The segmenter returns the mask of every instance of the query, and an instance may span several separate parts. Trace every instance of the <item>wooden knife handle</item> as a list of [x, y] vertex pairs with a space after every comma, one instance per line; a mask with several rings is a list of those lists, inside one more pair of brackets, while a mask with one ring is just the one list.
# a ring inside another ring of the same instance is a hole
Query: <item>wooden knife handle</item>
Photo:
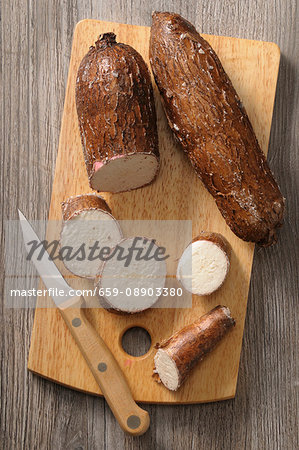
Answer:
[[60, 305], [59, 309], [88, 365], [115, 417], [124, 431], [132, 435], [141, 435], [146, 432], [150, 424], [150, 420], [148, 412], [140, 408], [133, 399], [130, 389], [123, 373], [119, 365], [111, 352], [105, 343], [89, 322], [86, 317], [83, 309], [84, 303], [83, 297], [74, 297]]

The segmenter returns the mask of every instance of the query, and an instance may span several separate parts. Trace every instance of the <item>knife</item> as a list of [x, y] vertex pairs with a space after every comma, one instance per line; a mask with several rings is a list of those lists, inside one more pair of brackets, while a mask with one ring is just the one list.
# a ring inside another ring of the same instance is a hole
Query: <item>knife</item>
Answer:
[[[45, 249], [42, 256], [40, 252], [37, 256], [35, 251], [31, 256], [31, 260], [34, 264], [47, 289], [66, 323], [89, 368], [91, 371], [114, 415], [122, 429], [129, 434], [135, 436], [144, 434], [147, 430], [150, 424], [150, 420], [148, 412], [140, 408], [133, 399], [130, 389], [123, 373], [119, 365], [111, 352], [103, 340], [88, 321], [82, 308], [85, 304], [83, 296], [71, 296], [72, 289], [67, 283]], [[30, 224], [20, 210], [18, 210], [20, 222], [23, 234], [26, 249], [29, 254], [30, 242], [35, 241], [39, 244], [43, 245]], [[64, 296], [59, 295], [63, 289]]]

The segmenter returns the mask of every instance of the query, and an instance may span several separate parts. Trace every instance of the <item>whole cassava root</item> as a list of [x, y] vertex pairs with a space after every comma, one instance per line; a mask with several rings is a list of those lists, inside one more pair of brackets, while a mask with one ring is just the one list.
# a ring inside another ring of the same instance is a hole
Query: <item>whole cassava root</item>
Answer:
[[145, 62], [139, 53], [128, 45], [116, 42], [116, 37], [114, 33], [107, 33], [100, 36], [83, 59], [78, 70], [76, 85], [76, 104], [83, 150], [89, 181], [91, 188], [98, 191], [121, 192], [137, 188], [149, 184], [156, 176], [159, 166], [158, 138], [156, 122], [156, 114], [150, 74]]
[[269, 246], [277, 241], [276, 230], [282, 223], [284, 208], [284, 200], [269, 168], [265, 157], [259, 145], [246, 112], [232, 84], [216, 54], [206, 40], [201, 37], [193, 25], [178, 15], [165, 12], [153, 14], [150, 42], [150, 60], [155, 79], [162, 97], [163, 104], [170, 127], [186, 153], [197, 174], [214, 198], [219, 209], [232, 231], [243, 240], [255, 242], [263, 246]]
[[154, 374], [157, 374], [161, 381], [168, 389], [176, 391], [180, 387], [195, 365], [205, 357], [210, 352], [235, 324], [234, 320], [231, 316], [230, 311], [227, 307], [219, 305], [203, 316], [195, 322], [186, 326], [161, 344], [157, 345], [158, 350], [154, 358], [155, 366]]

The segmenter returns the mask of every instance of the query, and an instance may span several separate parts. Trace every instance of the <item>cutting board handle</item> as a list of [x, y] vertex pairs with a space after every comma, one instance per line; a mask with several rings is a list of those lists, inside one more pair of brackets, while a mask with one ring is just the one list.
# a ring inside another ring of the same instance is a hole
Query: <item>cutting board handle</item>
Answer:
[[146, 432], [150, 424], [150, 420], [148, 412], [140, 408], [134, 400], [126, 379], [118, 363], [105, 343], [89, 322], [86, 317], [83, 309], [84, 303], [83, 297], [74, 297], [60, 305], [59, 309], [69, 329], [88, 365], [115, 417], [124, 431], [131, 435], [141, 435]]

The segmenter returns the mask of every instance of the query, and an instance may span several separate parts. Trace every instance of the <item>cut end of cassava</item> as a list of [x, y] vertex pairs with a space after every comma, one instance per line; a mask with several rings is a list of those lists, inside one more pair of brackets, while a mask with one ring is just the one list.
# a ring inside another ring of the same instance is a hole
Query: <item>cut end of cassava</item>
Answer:
[[174, 361], [168, 354], [165, 350], [159, 349], [156, 354], [154, 358], [155, 368], [155, 372], [158, 373], [160, 379], [164, 386], [170, 390], [175, 391], [179, 388], [179, 372], [177, 367]]
[[[152, 307], [157, 301], [161, 294], [165, 284], [166, 276], [166, 264], [164, 260], [159, 260], [153, 257], [158, 247], [153, 240], [142, 237], [135, 237], [133, 238], [123, 239], [112, 251], [102, 268], [96, 279], [96, 286], [99, 291], [99, 295], [103, 297], [105, 307], [119, 312], [128, 313], [135, 313], [140, 312]], [[133, 248], [135, 249], [132, 253], [132, 258], [126, 262], [125, 258]], [[152, 258], [143, 259], [146, 254]], [[142, 249], [142, 254], [136, 248]]]
[[[65, 267], [72, 273], [80, 277], [89, 278], [93, 279], [98, 272], [102, 262], [96, 255], [100, 248], [106, 247], [113, 248], [122, 238], [122, 233], [118, 223], [110, 213], [110, 209], [104, 199], [94, 194], [86, 194], [75, 197], [72, 197], [62, 204], [64, 222], [61, 233], [60, 246], [60, 251]], [[97, 246], [95, 253], [91, 257], [90, 248]], [[71, 249], [72, 258], [68, 257], [67, 254]]]
[[177, 271], [177, 278], [188, 292], [199, 296], [209, 295], [221, 287], [227, 276], [230, 267], [229, 250], [227, 241], [218, 233], [201, 233], [203, 234], [193, 240], [193, 241], [185, 250], [179, 261]]
[[100, 192], [110, 192], [114, 193], [128, 191], [142, 187], [151, 183], [156, 176], [159, 168], [159, 160], [156, 155], [152, 154], [140, 153], [141, 152], [130, 155], [120, 155], [113, 158], [104, 163], [99, 161], [94, 163], [92, 175], [90, 179], [90, 184], [92, 188]]

